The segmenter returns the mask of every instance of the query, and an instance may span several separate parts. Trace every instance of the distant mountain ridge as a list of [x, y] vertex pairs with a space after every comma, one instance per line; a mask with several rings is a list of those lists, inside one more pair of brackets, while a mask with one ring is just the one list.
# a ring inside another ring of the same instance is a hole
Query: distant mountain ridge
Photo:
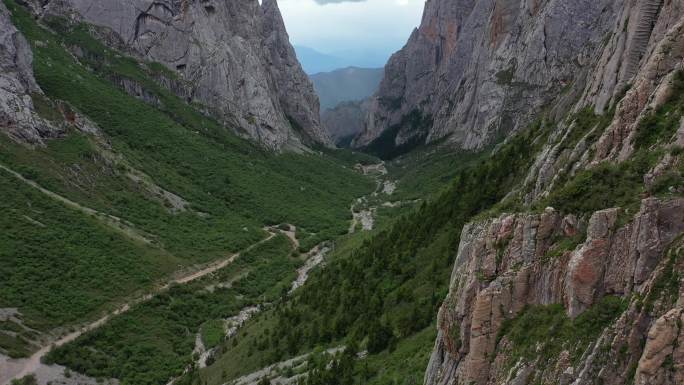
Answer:
[[340, 147], [348, 147], [353, 139], [364, 130], [369, 98], [377, 91], [384, 74], [384, 68], [368, 68], [348, 67], [333, 71], [315, 74], [310, 76], [321, 103], [321, 124], [336, 145]]
[[323, 53], [311, 48], [302, 46], [294, 46], [297, 57], [303, 68], [307, 74], [314, 74], [322, 72], [328, 72], [345, 66], [343, 59], [335, 56]]
[[299, 45], [293, 45], [298, 59], [306, 73], [310, 75], [317, 74], [323, 72], [330, 72], [339, 69], [349, 67], [372, 68], [377, 68], [384, 67], [393, 52], [388, 48], [387, 50], [353, 49], [336, 50], [325, 53], [313, 48]]
[[321, 110], [333, 108], [343, 102], [364, 100], [376, 92], [384, 74], [384, 68], [368, 68], [348, 67], [329, 72], [319, 73], [310, 76], [320, 100]]

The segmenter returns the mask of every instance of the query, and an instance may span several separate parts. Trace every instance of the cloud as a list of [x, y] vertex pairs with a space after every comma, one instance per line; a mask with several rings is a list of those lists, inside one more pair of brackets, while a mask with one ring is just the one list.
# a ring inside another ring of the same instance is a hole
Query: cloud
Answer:
[[314, 48], [320, 52], [336, 55], [338, 52], [351, 50], [378, 53], [387, 56], [403, 46], [413, 30], [420, 22], [425, 0], [278, 0], [292, 44]]
[[322, 5], [331, 4], [341, 3], [348, 2], [363, 2], [368, 0], [313, 0], [317, 3]]

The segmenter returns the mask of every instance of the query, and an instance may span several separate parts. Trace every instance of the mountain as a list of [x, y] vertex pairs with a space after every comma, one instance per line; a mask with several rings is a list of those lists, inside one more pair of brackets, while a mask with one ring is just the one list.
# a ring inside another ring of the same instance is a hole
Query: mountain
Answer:
[[335, 50], [329, 53], [336, 57], [344, 58], [347, 62], [346, 66], [352, 66], [366, 68], [377, 68], [384, 67], [390, 57], [393, 53], [394, 49], [386, 47], [372, 48], [358, 48]]
[[272, 149], [329, 142], [320, 126], [318, 101], [311, 85], [299, 64], [289, 41], [276, 1], [268, 0], [261, 4], [256, 0], [238, 2], [196, 1], [159, 1], [138, 0], [129, 2], [71, 0], [48, 3], [44, 8], [37, 6], [45, 17], [68, 17], [74, 22], [82, 21], [100, 27], [105, 40], [141, 58], [163, 64], [171, 71], [179, 74], [183, 81], [174, 91], [191, 102], [204, 105], [208, 111], [227, 125], [240, 127], [238, 133], [256, 140]]
[[322, 124], [336, 145], [342, 148], [349, 147], [353, 139], [363, 130], [368, 106], [368, 99], [359, 101], [347, 101], [339, 103], [333, 108], [324, 110], [321, 115], [321, 120]]
[[[409, 148], [419, 144], [445, 140], [457, 148], [469, 150], [480, 149], [525, 126], [555, 97], [561, 95], [560, 107], [566, 106], [581, 94], [603, 47], [603, 39], [612, 27], [610, 16], [615, 16], [618, 6], [609, 1], [590, 2], [586, 1], [575, 2], [565, 10], [559, 1], [544, 2], [476, 1], [466, 0], [447, 5], [440, 1], [427, 2], [420, 27], [414, 31], [405, 47], [392, 56], [386, 67], [386, 75], [372, 104], [366, 130], [355, 142], [355, 146], [384, 146]], [[379, 152], [391, 150], [375, 149]]]
[[[249, 303], [278, 299], [289, 288], [304, 260], [300, 255], [348, 230], [351, 202], [375, 189], [375, 182], [353, 169], [355, 163], [373, 158], [326, 148], [330, 140], [319, 132], [318, 102], [311, 84], [291, 54], [274, 1], [203, 2], [168, 2], [68, 1], [34, 2], [6, 0], [0, 2], [0, 197], [0, 270], [5, 278], [0, 281], [0, 385], [29, 374], [26, 383], [97, 383], [82, 366], [66, 368], [46, 363], [48, 351], [104, 326], [139, 327], [154, 334], [148, 339], [132, 334], [91, 355], [90, 363], [117, 362], [118, 374], [101, 367], [103, 379], [119, 378], [134, 384], [162, 382], [181, 375], [192, 358], [196, 333], [218, 323]], [[192, 298], [206, 289], [208, 296]]]
[[[681, 1], [549, 1], [429, 0], [422, 23], [404, 48], [389, 61], [380, 89], [371, 102], [366, 131], [355, 140], [358, 147], [386, 157], [387, 176], [378, 185], [395, 185], [395, 201], [384, 202], [381, 190], [365, 201], [381, 228], [366, 236], [340, 240], [324, 269], [310, 279], [297, 295], [251, 323], [231, 342], [221, 345], [214, 364], [200, 371], [200, 379], [213, 383], [259, 375], [274, 382], [294, 379], [276, 363], [302, 362], [299, 372], [307, 371], [306, 384], [404, 383], [501, 385], [506, 384], [678, 384], [684, 382], [684, 294], [684, 161], [681, 150], [684, 145], [684, 7]], [[416, 199], [424, 200], [403, 216], [386, 219], [382, 210]], [[265, 359], [257, 368], [234, 370], [235, 356]], [[316, 349], [338, 347], [341, 340], [346, 346], [344, 353], [316, 354]]]
[[383, 75], [383, 68], [374, 69], [370, 68], [347, 67], [329, 72], [318, 73], [310, 76], [321, 102], [321, 124], [337, 146], [348, 147], [351, 141], [355, 137], [363, 130], [367, 111], [367, 99], [376, 92]]
[[331, 55], [325, 54], [311, 48], [302, 46], [295, 46], [296, 55], [304, 70], [308, 74], [316, 74], [322, 72], [326, 72], [345, 67], [348, 65], [345, 59]]
[[381, 50], [359, 49], [349, 49], [333, 51], [328, 53], [323, 53], [312, 48], [296, 45], [295, 49], [298, 58], [307, 74], [313, 75], [322, 72], [329, 72], [348, 67], [371, 68], [379, 68], [385, 65], [391, 53]]
[[341, 102], [352, 101], [358, 101], [367, 98], [376, 92], [384, 72], [382, 68], [368, 68], [349, 67], [328, 72], [317, 73], [310, 76], [320, 100], [322, 110], [333, 108]]
[[[423, 384], [428, 385], [601, 384], [676, 385], [684, 383], [684, 4], [683, 0], [427, 0], [422, 24], [390, 62], [377, 93], [365, 102], [344, 102], [324, 117], [339, 132], [363, 131], [354, 138], [355, 151], [296, 147], [299, 151], [274, 151], [234, 134], [241, 130], [183, 93], [184, 75], [163, 64], [147, 59], [107, 29], [86, 22], [70, 11], [57, 11], [70, 0], [35, 2], [3, 0], [0, 7], [0, 274], [0, 385], [92, 384], [191, 385], [251, 384], [352, 385]], [[190, 6], [226, 6], [234, 20], [248, 19], [252, 36], [263, 33], [249, 8], [206, 0], [175, 0], [162, 5], [179, 9], [174, 24]], [[140, 22], [166, 25], [144, 11]], [[226, 68], [251, 74], [252, 68]]]
[[[565, 3], [551, 1], [531, 9], [545, 24], [544, 54], [562, 55], [564, 51], [552, 49], [553, 28], [564, 23], [559, 20], [551, 23], [555, 16], [609, 17], [598, 27], [606, 34], [589, 54], [576, 57], [580, 67], [565, 91], [572, 96], [570, 107], [557, 108], [568, 103], [562, 92], [550, 100], [541, 128], [548, 124], [550, 135], [520, 185], [507, 199], [520, 199], [523, 207], [535, 207], [534, 213], [500, 214], [464, 226], [447, 296], [438, 315], [438, 336], [425, 377], [425, 384], [571, 383], [576, 384], [676, 384], [684, 380], [682, 346], [682, 267], [684, 223], [684, 164], [678, 154], [683, 143], [684, 74], [682, 68], [684, 14], [679, 3], [646, 0], [636, 1], [577, 2], [575, 11]], [[488, 38], [493, 43], [508, 26], [494, 23], [520, 13], [513, 7], [498, 15], [496, 4]], [[433, 2], [434, 11], [444, 12], [455, 4]], [[512, 89], [520, 80], [520, 66], [511, 74]], [[568, 36], [566, 28], [562, 40], [571, 42], [580, 32]], [[564, 109], [569, 115], [553, 116]], [[544, 64], [555, 60], [546, 55]], [[580, 44], [578, 53], [587, 53]]]

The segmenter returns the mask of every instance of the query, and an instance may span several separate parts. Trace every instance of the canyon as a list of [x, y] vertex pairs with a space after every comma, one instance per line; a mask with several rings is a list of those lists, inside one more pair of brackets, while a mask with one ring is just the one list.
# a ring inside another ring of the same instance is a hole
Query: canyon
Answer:
[[[601, 384], [669, 385], [684, 381], [684, 0], [427, 0], [421, 24], [387, 64], [378, 89], [369, 99], [346, 102], [320, 114], [319, 98], [296, 58], [276, 1], [163, 0], [159, 1], [5, 0], [0, 5], [0, 182], [6, 219], [0, 219], [0, 269], [12, 278], [0, 284], [0, 354], [28, 358], [37, 367], [41, 357], [88, 377], [134, 384], [177, 384], [276, 383], [285, 379], [308, 385], [338, 383], [454, 385]], [[121, 310], [113, 305], [151, 291], [156, 294]], [[196, 273], [178, 274], [193, 266], [205, 266]], [[82, 332], [71, 330], [76, 325], [93, 325]], [[154, 291], [156, 282], [175, 282]]]

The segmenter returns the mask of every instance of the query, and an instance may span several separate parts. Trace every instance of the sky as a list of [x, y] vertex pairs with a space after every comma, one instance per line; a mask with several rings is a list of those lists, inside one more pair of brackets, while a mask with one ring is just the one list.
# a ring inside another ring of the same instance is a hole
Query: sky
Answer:
[[413, 29], [419, 25], [425, 0], [278, 0], [279, 6], [284, 18], [292, 44], [312, 48], [322, 53], [339, 55], [345, 52], [353, 51], [357, 52], [372, 51], [386, 53], [387, 57], [404, 45]]

